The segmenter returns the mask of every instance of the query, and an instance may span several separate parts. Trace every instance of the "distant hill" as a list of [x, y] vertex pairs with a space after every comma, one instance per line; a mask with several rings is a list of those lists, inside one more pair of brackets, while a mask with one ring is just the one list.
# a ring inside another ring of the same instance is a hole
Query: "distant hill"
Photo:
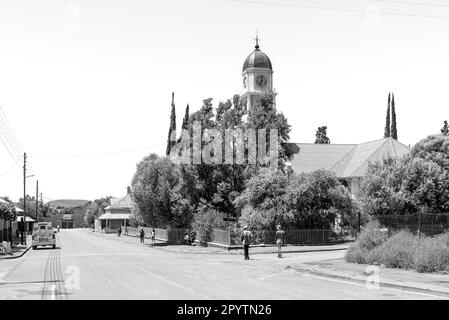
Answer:
[[49, 201], [47, 204], [52, 207], [57, 208], [71, 208], [80, 207], [85, 205], [90, 201], [88, 200], [87, 200], [67, 199], [59, 199], [61, 200], [57, 200]]

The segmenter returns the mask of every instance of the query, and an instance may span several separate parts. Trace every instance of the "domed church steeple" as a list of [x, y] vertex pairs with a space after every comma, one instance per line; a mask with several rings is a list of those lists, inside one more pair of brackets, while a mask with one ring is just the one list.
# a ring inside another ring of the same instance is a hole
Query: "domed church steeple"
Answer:
[[273, 88], [273, 70], [271, 62], [268, 56], [260, 50], [259, 42], [259, 38], [257, 35], [255, 39], [256, 42], [255, 49], [246, 59], [243, 65], [242, 75], [243, 79], [243, 91], [241, 96], [247, 100], [247, 108], [251, 109], [255, 105], [259, 103], [261, 96], [268, 93], [275, 95]]

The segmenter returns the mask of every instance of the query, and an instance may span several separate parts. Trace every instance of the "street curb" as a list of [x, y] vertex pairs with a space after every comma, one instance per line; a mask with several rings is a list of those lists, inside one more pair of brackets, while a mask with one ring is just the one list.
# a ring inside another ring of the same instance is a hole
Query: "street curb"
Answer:
[[9, 259], [16, 259], [21, 257], [31, 249], [31, 245], [29, 246], [23, 251], [18, 255], [12, 256], [7, 256], [0, 258], [0, 261], [4, 259], [6, 260]]
[[[415, 287], [388, 282], [379, 282], [379, 287], [384, 288], [390, 288], [403, 290], [407, 291], [416, 292], [435, 295], [442, 296], [449, 298], [449, 292], [435, 290], [431, 289]], [[366, 284], [366, 280], [359, 279], [354, 277], [335, 274], [328, 273], [324, 271], [319, 271], [309, 268], [302, 266], [293, 266], [291, 268], [298, 272], [300, 271], [305, 272], [319, 276], [335, 279], [348, 281], [353, 282], [360, 284]]]

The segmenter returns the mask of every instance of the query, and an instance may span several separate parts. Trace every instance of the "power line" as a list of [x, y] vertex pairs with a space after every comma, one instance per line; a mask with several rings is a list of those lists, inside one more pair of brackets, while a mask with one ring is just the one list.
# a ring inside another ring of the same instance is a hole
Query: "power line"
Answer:
[[18, 141], [4, 112], [0, 105], [0, 131], [3, 135], [0, 135], [2, 142], [8, 152], [16, 164], [16, 165], [20, 166], [21, 154], [23, 149]]
[[403, 1], [389, 0], [374, 0], [380, 2], [399, 4], [408, 5], [426, 6], [437, 7], [449, 7], [449, 5], [432, 3], [416, 2]]
[[9, 169], [4, 172], [0, 174], [0, 176], [3, 176], [7, 174], [13, 170], [14, 168], [18, 167], [17, 164], [14, 164], [14, 165], [9, 168]]
[[[282, 6], [287, 7], [292, 7], [308, 9], [312, 9], [328, 11], [348, 12], [350, 13], [367, 14], [367, 10], [353, 9], [347, 9], [332, 7], [327, 7], [308, 5], [282, 3], [280, 3], [265, 1], [236, 0], [227, 0], [230, 2], [242, 3], [260, 5]], [[394, 16], [418, 17], [421, 18], [431, 18], [445, 20], [449, 20], [449, 16], [424, 15], [418, 14], [414, 14], [395, 12], [379, 11], [378, 14]]]
[[6, 123], [6, 128], [10, 135], [16, 148], [19, 152], [22, 152], [24, 149], [18, 140], [14, 132], [4, 111], [2, 107], [0, 105], [0, 112], [2, 116], [2, 117]]
[[99, 153], [85, 154], [62, 155], [40, 155], [32, 156], [30, 157], [37, 158], [69, 158], [88, 157], [103, 156], [119, 154], [125, 153], [129, 153], [137, 151], [147, 150], [151, 149], [165, 145], [166, 144], [158, 144], [160, 145], [156, 145], [145, 147], [133, 149], [124, 150], [116, 151], [103, 152]]

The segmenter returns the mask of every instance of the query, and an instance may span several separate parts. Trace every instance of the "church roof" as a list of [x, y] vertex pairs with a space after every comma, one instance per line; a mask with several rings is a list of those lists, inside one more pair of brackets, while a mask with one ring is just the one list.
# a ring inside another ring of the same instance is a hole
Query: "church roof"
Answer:
[[406, 155], [410, 152], [410, 148], [392, 138], [387, 138], [360, 144], [322, 144], [300, 143], [296, 144], [300, 149], [291, 162], [291, 167], [295, 173], [306, 172], [310, 172], [320, 169], [332, 171], [340, 178], [362, 177], [366, 174], [369, 163], [374, 163], [389, 157], [396, 158], [400, 158]]
[[273, 70], [271, 62], [267, 55], [261, 51], [260, 52], [259, 46], [260, 45], [256, 44], [255, 49], [246, 59], [243, 66], [243, 71], [244, 71], [249, 68], [263, 68]]

